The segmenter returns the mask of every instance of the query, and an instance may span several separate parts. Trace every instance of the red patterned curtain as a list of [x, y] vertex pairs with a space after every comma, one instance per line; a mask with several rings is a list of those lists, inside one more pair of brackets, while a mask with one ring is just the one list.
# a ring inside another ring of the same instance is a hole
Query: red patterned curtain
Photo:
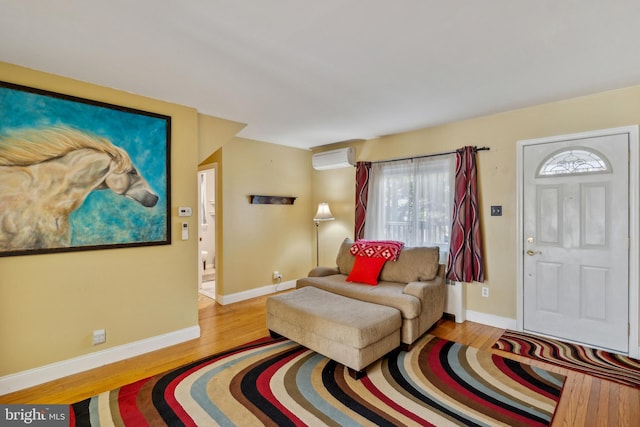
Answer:
[[356, 162], [356, 185], [355, 208], [355, 227], [354, 238], [355, 240], [364, 238], [364, 230], [366, 218], [366, 213], [368, 198], [368, 193], [369, 177], [371, 166], [371, 162]]
[[484, 260], [482, 248], [477, 188], [476, 147], [465, 147], [456, 151], [455, 189], [452, 224], [447, 271], [446, 277], [452, 281], [467, 282], [484, 282]]

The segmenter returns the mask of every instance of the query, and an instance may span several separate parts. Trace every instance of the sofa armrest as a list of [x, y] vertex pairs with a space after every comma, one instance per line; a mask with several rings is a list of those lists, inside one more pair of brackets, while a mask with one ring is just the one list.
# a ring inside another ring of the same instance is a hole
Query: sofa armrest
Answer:
[[322, 277], [332, 275], [339, 274], [339, 269], [336, 267], [329, 267], [319, 266], [321, 267], [316, 267], [311, 270], [308, 274], [308, 277]]
[[443, 292], [443, 287], [444, 281], [439, 275], [436, 278], [430, 281], [415, 282], [411, 282], [406, 285], [404, 289], [403, 293], [417, 297], [421, 301], [427, 301], [432, 298], [440, 296]]
[[412, 295], [418, 298], [422, 301], [426, 301], [426, 298], [438, 297], [440, 294], [444, 295], [445, 274], [446, 266], [440, 263], [437, 276], [432, 281], [423, 281], [411, 282], [407, 284], [403, 292], [406, 294]]

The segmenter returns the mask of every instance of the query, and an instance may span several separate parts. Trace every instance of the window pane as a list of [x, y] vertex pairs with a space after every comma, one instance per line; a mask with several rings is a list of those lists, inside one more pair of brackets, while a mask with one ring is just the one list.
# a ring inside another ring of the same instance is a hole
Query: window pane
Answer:
[[553, 154], [544, 161], [538, 172], [539, 177], [569, 174], [592, 173], [602, 173], [611, 172], [610, 164], [605, 157], [595, 151], [580, 147], [576, 147], [568, 150], [563, 150]]
[[372, 165], [365, 233], [366, 239], [386, 239], [403, 241], [407, 246], [440, 246], [442, 259], [446, 259], [450, 234], [454, 155], [377, 164]]
[[418, 204], [417, 231], [418, 235], [416, 239], [421, 245], [430, 246], [436, 245], [448, 247], [450, 234], [451, 216], [451, 184], [450, 162], [439, 161], [426, 164], [418, 168], [416, 188], [416, 200]]

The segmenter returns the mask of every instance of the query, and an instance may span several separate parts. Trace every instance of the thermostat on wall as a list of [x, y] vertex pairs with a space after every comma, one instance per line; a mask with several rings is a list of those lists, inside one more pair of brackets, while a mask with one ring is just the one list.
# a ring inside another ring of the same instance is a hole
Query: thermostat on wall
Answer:
[[180, 207], [179, 206], [178, 211], [179, 216], [183, 217], [188, 216], [192, 216], [192, 208], [188, 207]]

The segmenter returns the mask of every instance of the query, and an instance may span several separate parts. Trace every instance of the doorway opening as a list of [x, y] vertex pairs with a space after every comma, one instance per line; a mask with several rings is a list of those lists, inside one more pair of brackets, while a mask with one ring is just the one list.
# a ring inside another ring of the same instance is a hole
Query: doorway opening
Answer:
[[215, 208], [216, 196], [215, 191], [216, 185], [216, 168], [213, 166], [198, 172], [198, 192], [199, 196], [198, 207], [198, 231], [200, 262], [199, 265], [199, 293], [207, 297], [214, 299], [216, 298], [216, 239], [215, 233], [216, 227], [216, 215]]

